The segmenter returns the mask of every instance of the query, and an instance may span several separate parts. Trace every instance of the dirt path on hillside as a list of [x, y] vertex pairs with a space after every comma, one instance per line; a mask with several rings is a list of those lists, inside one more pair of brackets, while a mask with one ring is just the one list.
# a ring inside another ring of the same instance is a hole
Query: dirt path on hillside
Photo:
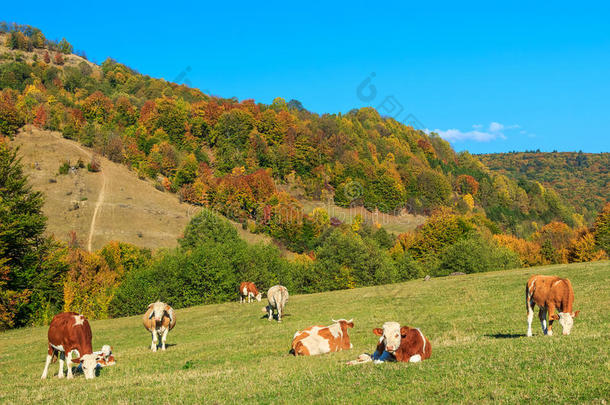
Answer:
[[[95, 232], [95, 226], [97, 217], [105, 198], [107, 178], [103, 167], [100, 171], [102, 178], [102, 182], [95, 207], [93, 213], [90, 226], [89, 231], [87, 242], [87, 249], [90, 253], [92, 250], [92, 242], [93, 236]], [[86, 149], [83, 147], [72, 141], [69, 141], [68, 144], [84, 153], [89, 156], [89, 160], [93, 160], [94, 153], [90, 150]], [[58, 134], [54, 133], [51, 135], [60, 140], [67, 141]]]

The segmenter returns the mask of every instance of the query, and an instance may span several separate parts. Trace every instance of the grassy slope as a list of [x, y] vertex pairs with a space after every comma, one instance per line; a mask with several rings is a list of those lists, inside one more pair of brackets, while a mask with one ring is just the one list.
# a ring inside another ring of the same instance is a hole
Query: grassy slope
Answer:
[[[284, 322], [280, 324], [261, 319], [261, 303], [246, 305], [235, 303], [195, 307], [177, 311], [178, 323], [168, 340], [172, 345], [166, 352], [150, 353], [150, 339], [137, 317], [92, 322], [95, 348], [112, 343], [117, 356], [118, 365], [104, 370], [95, 381], [87, 381], [80, 375], [74, 381], [59, 380], [54, 376], [45, 381], [40, 380], [46, 352], [46, 327], [26, 328], [0, 334], [0, 402], [19, 403], [40, 401], [135, 402], [154, 401], [158, 403], [237, 402], [248, 400], [259, 402], [328, 403], [334, 400], [357, 403], [410, 401], [441, 402], [598, 402], [610, 399], [609, 355], [610, 261], [594, 263], [524, 269], [425, 281], [418, 280], [402, 284], [290, 297]], [[533, 338], [525, 338], [524, 283], [531, 273], [556, 274], [572, 279], [576, 295], [575, 308], [582, 311], [571, 336], [542, 337], [537, 324]], [[433, 345], [432, 358], [418, 365], [396, 364], [345, 366], [344, 362], [374, 348], [376, 339], [370, 330], [389, 319], [421, 328]], [[287, 354], [293, 333], [300, 328], [329, 321], [333, 317], [354, 317], [356, 326], [351, 332], [354, 350], [310, 358], [295, 358]], [[55, 363], [51, 370], [55, 375], [58, 369]]]
[[[98, 214], [92, 241], [92, 249], [98, 249], [111, 240], [118, 240], [150, 248], [173, 247], [192, 216], [200, 209], [188, 204], [180, 203], [176, 195], [155, 189], [151, 182], [139, 180], [136, 174], [123, 165], [114, 163], [102, 157], [98, 157], [102, 166], [102, 173], [91, 173], [84, 169], [78, 170], [76, 174], [58, 175], [58, 170], [63, 161], [69, 161], [74, 165], [80, 157], [86, 163], [90, 162], [91, 151], [75, 142], [62, 138], [59, 133], [33, 129], [18, 133], [13, 143], [20, 148], [19, 155], [33, 188], [43, 192], [45, 196], [44, 214], [49, 218], [47, 230], [61, 240], [67, 241], [69, 231], [75, 230], [79, 239], [85, 247], [90, 228], [93, 211], [98, 199], [102, 182], [102, 175], [106, 176], [105, 196]], [[245, 232], [239, 224], [234, 223], [241, 237], [249, 243], [270, 243], [270, 238]], [[80, 207], [76, 210], [70, 209], [77, 202]], [[58, 183], [50, 183], [49, 179], [55, 179]], [[34, 167], [35, 161], [39, 166], [39, 170]]]

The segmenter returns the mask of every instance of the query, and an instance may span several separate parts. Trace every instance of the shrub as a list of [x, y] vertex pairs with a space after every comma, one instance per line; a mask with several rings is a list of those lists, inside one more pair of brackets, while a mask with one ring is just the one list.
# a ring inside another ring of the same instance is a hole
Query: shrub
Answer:
[[101, 171], [101, 165], [98, 159], [94, 156], [91, 161], [91, 162], [87, 164], [87, 170], [90, 172], [97, 172]]
[[62, 175], [67, 175], [69, 172], [71, 166], [69, 161], [65, 161], [60, 165], [59, 170], [59, 174]]
[[518, 254], [507, 248], [499, 246], [492, 241], [487, 240], [479, 235], [473, 234], [467, 238], [459, 241], [445, 250], [440, 257], [440, 264], [436, 275], [447, 275], [453, 272], [474, 273], [515, 268], [520, 267], [520, 260]]

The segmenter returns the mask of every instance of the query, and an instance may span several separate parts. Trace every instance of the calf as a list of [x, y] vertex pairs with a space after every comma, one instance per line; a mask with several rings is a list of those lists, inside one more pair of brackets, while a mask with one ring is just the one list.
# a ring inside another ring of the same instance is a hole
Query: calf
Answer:
[[[95, 372], [97, 365], [97, 357], [92, 350], [92, 333], [88, 320], [83, 315], [73, 312], [59, 313], [53, 318], [48, 330], [48, 352], [44, 369], [41, 378], [46, 379], [50, 363], [59, 357], [59, 367], [58, 378], [63, 378], [64, 359], [65, 357], [68, 369], [67, 374], [67, 378], [73, 378], [71, 362], [79, 363], [87, 380], [95, 377]], [[79, 358], [72, 359], [72, 350], [78, 351]]]
[[[528, 325], [527, 336], [532, 336], [532, 331], [531, 326], [533, 319], [535, 305], [539, 305], [539, 318], [542, 330], [545, 335], [552, 336], [552, 325], [554, 320], [558, 320], [563, 330], [563, 335], [569, 335], [573, 325], [573, 319], [578, 315], [580, 311], [573, 312], [573, 308], [574, 294], [571, 283], [568, 279], [561, 278], [554, 276], [532, 275], [526, 284], [525, 294]], [[547, 311], [549, 315], [549, 324], [547, 329], [547, 327]], [[560, 313], [555, 314], [556, 308]]]
[[267, 294], [268, 302], [269, 304], [261, 311], [268, 313], [268, 320], [272, 320], [273, 314], [274, 309], [277, 310], [278, 316], [278, 322], [281, 322], [281, 318], [284, 311], [284, 308], [289, 296], [287, 289], [283, 286], [279, 285], [275, 285], [269, 289]]
[[353, 347], [350, 341], [347, 329], [355, 327], [352, 319], [347, 321], [343, 319], [339, 320], [333, 320], [334, 324], [327, 326], [313, 326], [301, 331], [297, 331], [294, 336], [290, 353], [296, 356], [305, 356], [316, 355], [350, 349]]
[[176, 318], [172, 307], [162, 302], [158, 301], [149, 305], [147, 310], [143, 317], [143, 322], [144, 326], [152, 335], [151, 351], [157, 351], [158, 341], [158, 336], [161, 336], [161, 349], [166, 350], [166, 339], [169, 331], [174, 328], [176, 322]]
[[252, 282], [242, 282], [239, 288], [240, 300], [240, 304], [246, 301], [250, 304], [252, 298], [255, 298], [259, 303], [262, 298], [262, 294], [257, 290], [256, 285]]

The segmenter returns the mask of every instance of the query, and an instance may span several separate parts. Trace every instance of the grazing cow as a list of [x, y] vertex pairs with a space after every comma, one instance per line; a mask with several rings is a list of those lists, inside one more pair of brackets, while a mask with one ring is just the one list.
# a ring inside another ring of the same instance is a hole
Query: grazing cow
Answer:
[[256, 285], [252, 282], [242, 282], [239, 288], [240, 300], [240, 304], [246, 301], [250, 304], [252, 298], [255, 298], [259, 303], [262, 298], [262, 294], [257, 290]]
[[347, 329], [354, 327], [353, 320], [333, 320], [333, 324], [329, 326], [313, 326], [301, 331], [297, 331], [294, 336], [290, 353], [296, 356], [306, 356], [323, 354], [331, 352], [337, 352], [343, 350], [347, 350], [353, 347], [350, 341]]
[[268, 320], [272, 320], [273, 314], [274, 309], [277, 310], [278, 316], [278, 322], [281, 322], [281, 318], [284, 311], [284, 308], [289, 296], [287, 289], [283, 286], [279, 285], [275, 285], [268, 290], [267, 296], [269, 304], [261, 311], [268, 313]]
[[[67, 378], [73, 378], [71, 363], [79, 363], [87, 380], [95, 377], [95, 372], [97, 365], [97, 357], [92, 350], [92, 333], [88, 320], [83, 315], [73, 312], [59, 313], [53, 318], [48, 330], [48, 352], [44, 369], [41, 378], [46, 379], [50, 363], [59, 357], [59, 367], [58, 378], [63, 378], [64, 359], [66, 359], [68, 369], [67, 374]], [[72, 359], [72, 350], [78, 351], [78, 358]]]
[[[528, 325], [527, 336], [532, 336], [532, 331], [531, 326], [534, 314], [534, 309], [535, 305], [539, 305], [539, 318], [543, 333], [550, 336], [553, 334], [552, 329], [553, 320], [558, 320], [563, 330], [563, 335], [569, 335], [573, 325], [573, 319], [578, 315], [580, 311], [573, 312], [574, 293], [571, 283], [568, 279], [561, 278], [554, 276], [534, 275], [527, 281], [525, 294]], [[548, 329], [546, 324], [547, 312], [549, 316], [549, 322]], [[556, 309], [560, 312], [557, 314], [554, 313]]]
[[144, 326], [152, 335], [151, 350], [157, 352], [158, 336], [161, 336], [161, 349], [166, 350], [166, 339], [169, 331], [173, 329], [176, 323], [176, 318], [172, 307], [162, 302], [158, 301], [149, 305], [147, 310], [143, 317], [143, 322]]

